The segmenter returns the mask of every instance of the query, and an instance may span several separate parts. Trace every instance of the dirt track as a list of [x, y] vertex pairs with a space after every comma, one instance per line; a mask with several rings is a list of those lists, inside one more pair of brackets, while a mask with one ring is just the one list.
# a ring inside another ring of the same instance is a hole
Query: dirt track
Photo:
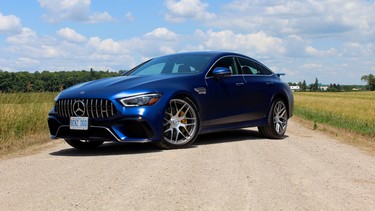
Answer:
[[353, 147], [346, 145], [317, 132], [303, 127], [295, 122], [291, 121], [287, 133], [288, 137], [283, 140], [269, 140], [260, 138], [254, 128], [201, 136], [193, 147], [188, 149], [160, 151], [150, 145], [131, 145], [107, 144], [92, 152], [76, 151], [63, 142], [55, 142], [49, 147], [34, 155], [0, 160], [0, 210], [156, 210], [368, 210], [375, 210], [375, 158]]

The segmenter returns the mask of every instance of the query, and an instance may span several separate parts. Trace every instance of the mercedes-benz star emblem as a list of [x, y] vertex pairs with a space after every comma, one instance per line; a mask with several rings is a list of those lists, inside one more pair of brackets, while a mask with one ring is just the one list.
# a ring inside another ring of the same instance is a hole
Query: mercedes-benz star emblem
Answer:
[[75, 115], [80, 117], [84, 116], [85, 112], [85, 105], [83, 101], [79, 100], [78, 100], [74, 102], [73, 107], [73, 111]]

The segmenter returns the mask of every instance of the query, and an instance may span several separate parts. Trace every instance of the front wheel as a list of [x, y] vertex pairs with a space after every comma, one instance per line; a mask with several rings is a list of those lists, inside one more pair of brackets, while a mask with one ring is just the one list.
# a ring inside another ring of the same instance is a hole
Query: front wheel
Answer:
[[164, 114], [163, 129], [163, 139], [156, 144], [162, 148], [167, 149], [182, 148], [190, 146], [195, 140], [198, 134], [200, 121], [199, 116], [198, 110], [194, 104], [190, 99], [185, 97], [186, 98], [179, 98], [171, 99], [166, 109]]
[[283, 138], [287, 128], [288, 118], [287, 108], [283, 100], [279, 99], [278, 99], [273, 102], [273, 103], [269, 112], [268, 117], [268, 125], [266, 126], [259, 126], [258, 129], [261, 135], [262, 135], [267, 138], [275, 139], [279, 139]]
[[83, 150], [87, 150], [94, 149], [101, 145], [105, 141], [93, 140], [88, 140], [70, 139], [65, 139], [66, 142], [71, 146], [77, 149]]

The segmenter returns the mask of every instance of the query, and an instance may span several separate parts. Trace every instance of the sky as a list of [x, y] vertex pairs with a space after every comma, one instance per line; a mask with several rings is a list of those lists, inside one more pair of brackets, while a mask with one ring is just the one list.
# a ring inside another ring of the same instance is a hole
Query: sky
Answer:
[[308, 84], [315, 82], [316, 77], [322, 84], [366, 84], [360, 79], [362, 75], [375, 74], [375, 0], [191, 0], [0, 0], [0, 69], [8, 72], [27, 71], [32, 72], [45, 70], [54, 71], [88, 70], [92, 68], [96, 70], [112, 71], [127, 70], [150, 58], [178, 52], [216, 50], [230, 51], [245, 54], [263, 63], [277, 73], [287, 73], [282, 79], [287, 82], [297, 82], [305, 80]]

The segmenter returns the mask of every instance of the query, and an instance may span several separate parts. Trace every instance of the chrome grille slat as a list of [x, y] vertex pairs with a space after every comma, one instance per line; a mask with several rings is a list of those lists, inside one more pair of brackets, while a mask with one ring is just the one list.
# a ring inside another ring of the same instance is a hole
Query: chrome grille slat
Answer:
[[106, 115], [107, 118], [109, 116], [108, 111], [108, 101], [106, 101], [105, 105], [106, 111], [105, 109]]
[[114, 110], [112, 102], [111, 104], [111, 116], [115, 115], [114, 114]]
[[87, 117], [89, 114], [89, 101], [87, 98], [85, 104], [86, 105], [86, 109], [85, 114]]
[[65, 116], [68, 116], [67, 109], [67, 103], [65, 99], [63, 102], [63, 109]]
[[99, 117], [98, 112], [98, 99], [96, 99], [95, 102], [95, 108], [97, 119]]
[[102, 107], [103, 102], [104, 101], [100, 100], [100, 108], [102, 108], [101, 113], [100, 111], [101, 117], [102, 119], [103, 117], [103, 105]]
[[116, 112], [113, 102], [109, 100], [103, 99], [80, 99], [76, 98], [78, 99], [66, 99], [58, 100], [55, 105], [55, 109], [57, 113], [59, 116], [67, 118], [72, 116], [76, 116], [73, 109], [73, 106], [76, 101], [82, 101], [85, 105], [85, 111], [83, 116], [91, 118], [108, 118], [113, 116], [117, 113]]
[[73, 100], [72, 99], [68, 101], [68, 112], [71, 117], [73, 114], [73, 110], [71, 106], [69, 105], [73, 105]]

